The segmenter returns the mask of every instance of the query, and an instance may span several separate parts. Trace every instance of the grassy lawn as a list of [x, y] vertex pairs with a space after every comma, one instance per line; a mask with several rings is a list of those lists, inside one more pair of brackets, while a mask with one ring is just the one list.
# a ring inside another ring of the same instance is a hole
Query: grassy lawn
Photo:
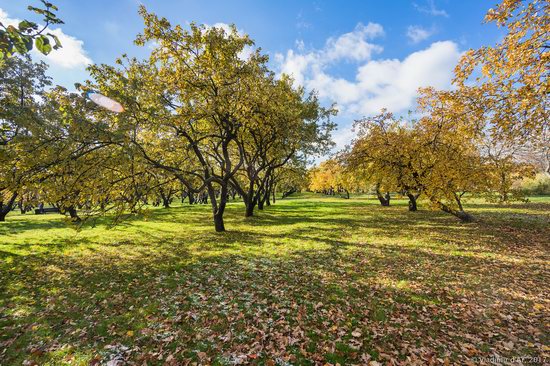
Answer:
[[120, 365], [253, 364], [276, 365], [363, 365], [373, 361], [399, 360], [406, 364], [480, 364], [477, 358], [493, 355], [550, 357], [548, 333], [550, 304], [549, 291], [550, 198], [538, 198], [529, 203], [502, 206], [473, 201], [466, 207], [479, 218], [474, 224], [462, 224], [450, 215], [431, 211], [407, 212], [405, 201], [392, 202], [392, 207], [380, 207], [374, 199], [355, 197], [349, 200], [305, 194], [280, 201], [246, 220], [242, 203], [230, 203], [226, 217], [227, 233], [214, 233], [207, 206], [158, 208], [111, 229], [101, 220], [78, 231], [67, 227], [61, 215], [11, 215], [0, 226], [0, 365]]

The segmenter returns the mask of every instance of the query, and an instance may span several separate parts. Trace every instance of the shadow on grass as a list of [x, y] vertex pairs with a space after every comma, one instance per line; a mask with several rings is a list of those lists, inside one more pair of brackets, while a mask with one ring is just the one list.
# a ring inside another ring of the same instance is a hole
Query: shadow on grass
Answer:
[[[227, 219], [229, 232], [221, 234], [212, 232], [207, 207], [150, 210], [148, 227], [137, 217], [116, 229], [133, 231], [140, 240], [120, 240], [94, 246], [93, 237], [62, 238], [52, 246], [53, 250], [23, 256], [1, 250], [0, 270], [0, 363], [20, 364], [26, 359], [59, 364], [77, 356], [88, 362], [94, 359], [106, 362], [117, 355], [136, 363], [163, 364], [160, 352], [174, 354], [177, 362], [221, 363], [221, 356], [240, 354], [259, 345], [274, 352], [273, 356], [293, 356], [296, 364], [303, 364], [315, 354], [321, 355], [323, 362], [360, 363], [359, 357], [363, 352], [380, 361], [379, 349], [392, 349], [396, 342], [412, 344], [417, 348], [433, 349], [430, 340], [439, 339], [438, 357], [452, 354], [456, 363], [464, 363], [460, 347], [466, 335], [493, 350], [511, 330], [517, 337], [533, 344], [541, 343], [530, 327], [543, 328], [542, 315], [526, 315], [548, 281], [545, 251], [539, 247], [517, 241], [522, 229], [513, 236], [481, 223], [464, 225], [443, 214], [431, 212], [406, 213], [401, 206], [386, 208], [349, 200], [312, 202], [295, 198], [257, 213], [256, 217], [244, 219], [241, 205], [229, 205]], [[359, 328], [363, 338], [358, 350], [334, 345], [343, 340], [350, 343]], [[194, 229], [179, 231], [161, 225], [167, 220], [184, 221]], [[265, 364], [267, 355], [261, 353], [253, 363]], [[494, 323], [489, 334], [481, 318]], [[12, 242], [11, 247], [24, 249], [28, 244]], [[33, 228], [21, 227], [16, 230], [42, 230], [40, 225]], [[76, 249], [69, 254], [59, 253], [67, 249]], [[537, 353], [534, 347], [524, 354]]]

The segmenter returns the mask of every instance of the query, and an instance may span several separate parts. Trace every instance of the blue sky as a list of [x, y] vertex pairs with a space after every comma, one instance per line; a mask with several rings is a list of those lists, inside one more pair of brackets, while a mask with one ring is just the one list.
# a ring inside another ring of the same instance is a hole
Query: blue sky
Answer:
[[[60, 8], [59, 15], [66, 23], [55, 32], [62, 37], [64, 48], [45, 58], [55, 83], [70, 87], [86, 78], [85, 66], [90, 63], [113, 63], [114, 59], [123, 53], [140, 57], [146, 56], [149, 50], [133, 46], [133, 39], [142, 29], [142, 23], [136, 9], [141, 2], [151, 11], [168, 18], [172, 23], [187, 24], [192, 21], [213, 25], [234, 23], [242, 31], [249, 34], [263, 51], [270, 55], [271, 65], [274, 71], [291, 73], [295, 78], [296, 83], [317, 91], [327, 105], [336, 101], [341, 112], [336, 119], [340, 127], [334, 138], [340, 148], [353, 137], [350, 126], [354, 119], [374, 114], [384, 106], [397, 113], [404, 113], [413, 108], [417, 87], [430, 85], [439, 88], [449, 88], [453, 68], [461, 53], [467, 49], [497, 42], [503, 35], [493, 24], [483, 24], [484, 13], [497, 1], [471, 0], [426, 0], [304, 1], [262, 1], [242, 0], [238, 1], [112, 0], [56, 0], [55, 4]], [[27, 5], [39, 5], [38, 0], [0, 0], [0, 20], [4, 23], [24, 18], [34, 19], [26, 9]]]

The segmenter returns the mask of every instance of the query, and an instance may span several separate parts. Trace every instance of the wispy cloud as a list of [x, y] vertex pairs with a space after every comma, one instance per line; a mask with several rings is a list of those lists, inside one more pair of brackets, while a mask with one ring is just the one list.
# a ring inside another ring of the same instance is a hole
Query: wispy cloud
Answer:
[[417, 11], [434, 16], [438, 16], [449, 17], [449, 15], [445, 10], [436, 8], [435, 0], [426, 0], [426, 1], [425, 5], [420, 5], [416, 3], [413, 3], [413, 5]]
[[434, 29], [428, 29], [424, 28], [421, 26], [414, 26], [412, 25], [407, 28], [407, 32], [406, 34], [410, 41], [415, 44], [425, 40], [429, 38], [430, 36], [434, 34]]
[[296, 28], [299, 29], [311, 29], [313, 25], [310, 22], [306, 21], [304, 17], [302, 12], [300, 11], [297, 16], [296, 19]]

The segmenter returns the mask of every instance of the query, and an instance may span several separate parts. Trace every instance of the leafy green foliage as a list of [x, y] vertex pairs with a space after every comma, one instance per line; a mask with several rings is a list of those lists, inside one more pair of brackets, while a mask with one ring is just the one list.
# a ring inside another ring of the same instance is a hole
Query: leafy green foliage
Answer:
[[[29, 6], [28, 10], [42, 16], [44, 24], [40, 25], [34, 22], [28, 20], [24, 20], [19, 23], [17, 27], [10, 25], [6, 26], [0, 22], [0, 61], [15, 54], [23, 55], [31, 51], [34, 47], [44, 55], [48, 55], [52, 50], [56, 50], [62, 47], [60, 40], [54, 33], [44, 33], [49, 26], [55, 24], [63, 24], [63, 21], [56, 16], [55, 12], [59, 10], [55, 5], [44, 0], [40, 0], [43, 4], [44, 8]], [[53, 41], [53, 46], [50, 42]]]

